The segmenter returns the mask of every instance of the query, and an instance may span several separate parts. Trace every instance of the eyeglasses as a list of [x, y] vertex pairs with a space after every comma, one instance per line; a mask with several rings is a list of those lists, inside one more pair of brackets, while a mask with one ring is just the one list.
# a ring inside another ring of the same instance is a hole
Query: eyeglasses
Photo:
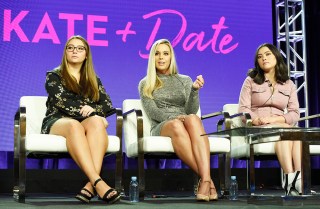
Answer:
[[75, 48], [77, 52], [82, 52], [86, 50], [86, 48], [85, 47], [80, 45], [78, 46], [68, 45], [66, 48], [67, 51], [69, 52], [73, 52], [74, 50]]

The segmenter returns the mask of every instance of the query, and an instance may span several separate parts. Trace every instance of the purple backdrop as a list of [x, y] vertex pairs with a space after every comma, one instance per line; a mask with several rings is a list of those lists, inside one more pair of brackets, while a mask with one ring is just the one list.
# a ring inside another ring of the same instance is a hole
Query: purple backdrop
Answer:
[[[220, 110], [225, 103], [237, 103], [239, 92], [247, 70], [253, 66], [253, 56], [258, 45], [265, 42], [272, 42], [272, 8], [271, 1], [206, 0], [198, 1], [169, 0], [157, 1], [144, 0], [136, 1], [128, 0], [122, 1], [100, 0], [71, 2], [58, 0], [52, 1], [34, 1], [0, 1], [1, 17], [0, 21], [1, 35], [0, 55], [2, 67], [0, 71], [0, 151], [13, 151], [13, 116], [19, 105], [19, 98], [24, 95], [46, 95], [44, 87], [46, 71], [50, 70], [60, 64], [64, 44], [68, 37], [75, 34], [79, 34], [85, 37], [91, 45], [95, 68], [112, 100], [115, 107], [121, 107], [123, 99], [132, 98], [138, 98], [137, 84], [146, 74], [148, 52], [154, 40], [166, 38], [171, 41], [175, 49], [180, 73], [189, 75], [194, 79], [197, 75], [202, 74], [206, 83], [200, 94], [202, 114], [208, 113]], [[208, 132], [215, 128], [214, 120], [205, 125]], [[115, 129], [112, 122], [108, 132], [113, 134]]]

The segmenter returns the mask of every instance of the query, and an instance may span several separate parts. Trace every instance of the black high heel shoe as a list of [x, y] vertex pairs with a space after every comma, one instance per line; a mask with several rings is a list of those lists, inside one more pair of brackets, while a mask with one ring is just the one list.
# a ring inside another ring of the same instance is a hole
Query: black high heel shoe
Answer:
[[[108, 203], [112, 204], [120, 200], [120, 196], [121, 197], [119, 192], [112, 188], [110, 188], [110, 189], [106, 191], [106, 193], [102, 196], [104, 197], [100, 197], [98, 194], [99, 199], [100, 199]], [[96, 187], [96, 185], [101, 181], [103, 180], [100, 178], [95, 181], [93, 186], [94, 186], [95, 189]], [[108, 197], [109, 194], [113, 192], [117, 192], [109, 198]]]
[[[95, 196], [96, 196], [95, 190], [94, 193], [90, 192], [89, 190], [84, 187], [84, 188], [81, 189], [80, 192], [74, 197], [84, 203], [89, 203], [91, 199]], [[82, 192], [85, 191], [86, 193]], [[86, 194], [87, 192], [89, 194]]]

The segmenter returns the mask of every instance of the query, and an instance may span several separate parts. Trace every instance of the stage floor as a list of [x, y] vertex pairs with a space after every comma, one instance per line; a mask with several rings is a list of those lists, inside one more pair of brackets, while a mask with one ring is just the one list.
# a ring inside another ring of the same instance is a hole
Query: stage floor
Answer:
[[[198, 209], [215, 207], [221, 209], [241, 208], [264, 209], [289, 208], [305, 208], [309, 209], [314, 208], [320, 208], [320, 193], [310, 196], [305, 196], [297, 198], [287, 197], [281, 196], [283, 192], [276, 190], [270, 190], [266, 191], [259, 191], [259, 193], [253, 197], [248, 197], [245, 191], [240, 191], [239, 199], [235, 201], [231, 201], [226, 198], [220, 199], [218, 201], [204, 202], [197, 202], [191, 192], [185, 193], [181, 192], [173, 194], [168, 193], [156, 194], [148, 194], [144, 201], [137, 203], [133, 203], [129, 202], [127, 197], [123, 197], [120, 202], [116, 203], [111, 207], [119, 209], [127, 209], [131, 208], [148, 209], [153, 208], [158, 209], [168, 209], [172, 208], [177, 209]], [[107, 206], [109, 205], [101, 201], [96, 198], [91, 201], [90, 204], [83, 204], [74, 198], [74, 194], [29, 194], [25, 203], [19, 203], [14, 201], [11, 194], [0, 194], [0, 209], [33, 209], [37, 208], [56, 209], [92, 208], [97, 209], [109, 207]], [[156, 199], [154, 195], [159, 195]]]

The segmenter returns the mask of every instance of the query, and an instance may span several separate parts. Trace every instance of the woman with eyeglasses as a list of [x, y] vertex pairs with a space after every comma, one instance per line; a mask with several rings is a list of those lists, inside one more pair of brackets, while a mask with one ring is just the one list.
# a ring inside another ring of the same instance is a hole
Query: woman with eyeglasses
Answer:
[[119, 192], [109, 186], [101, 179], [100, 174], [103, 160], [108, 144], [108, 135], [106, 131], [108, 124], [106, 116], [116, 113], [112, 103], [101, 82], [94, 70], [90, 48], [86, 40], [80, 36], [72, 36], [66, 43], [64, 50], [61, 65], [51, 71], [47, 72], [45, 87], [48, 94], [46, 116], [43, 121], [41, 133], [48, 134], [59, 135], [65, 137], [68, 151], [74, 160], [88, 178], [88, 182], [75, 197], [84, 203], [89, 203], [92, 198], [96, 195], [108, 203], [113, 203], [119, 200], [120, 196]]
[[[272, 127], [290, 127], [295, 125], [298, 121], [300, 117], [299, 109], [299, 105], [296, 86], [289, 78], [288, 69], [279, 50], [274, 45], [266, 43], [259, 46], [255, 55], [255, 67], [248, 72], [248, 75], [243, 84], [239, 99], [239, 112], [246, 112], [250, 114], [253, 126]], [[285, 195], [298, 195], [302, 193], [301, 182], [301, 141], [280, 141], [275, 143], [274, 149], [284, 173], [283, 180], [283, 187], [285, 191]]]

